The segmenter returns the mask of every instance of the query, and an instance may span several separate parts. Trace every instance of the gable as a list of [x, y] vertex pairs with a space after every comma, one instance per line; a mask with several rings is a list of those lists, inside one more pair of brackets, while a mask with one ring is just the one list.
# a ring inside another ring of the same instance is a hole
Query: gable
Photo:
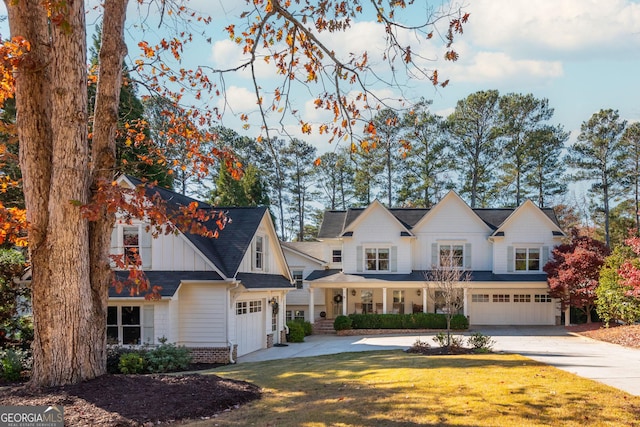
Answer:
[[426, 213], [420, 221], [414, 226], [414, 232], [444, 232], [467, 233], [476, 233], [480, 232], [489, 233], [492, 231], [491, 227], [476, 214], [454, 191], [450, 191], [442, 200]]
[[370, 205], [359, 215], [351, 222], [345, 225], [345, 233], [352, 232], [356, 235], [376, 236], [374, 240], [379, 241], [387, 239], [383, 236], [388, 234], [393, 241], [403, 232], [408, 235], [411, 235], [410, 230], [394, 215], [378, 201], [374, 199], [374, 202]]
[[549, 215], [528, 199], [510, 215], [496, 231], [496, 233], [504, 233], [510, 241], [518, 241], [519, 237], [523, 242], [532, 239], [528, 236], [537, 235], [543, 241], [547, 241], [559, 233], [564, 234], [560, 228], [549, 216]]

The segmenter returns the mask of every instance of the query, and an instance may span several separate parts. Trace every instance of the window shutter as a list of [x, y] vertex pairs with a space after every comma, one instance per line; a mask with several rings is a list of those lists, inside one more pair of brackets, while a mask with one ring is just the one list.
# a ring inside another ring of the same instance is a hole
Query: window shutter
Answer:
[[513, 246], [508, 246], [507, 249], [507, 271], [509, 272], [513, 272], [514, 270], [514, 250]]
[[390, 271], [392, 272], [396, 272], [397, 270], [397, 246], [393, 246], [391, 247], [390, 256]]
[[263, 241], [263, 271], [265, 272], [269, 272], [269, 257], [270, 253], [269, 240], [268, 236], [264, 236]]
[[547, 246], [543, 246], [542, 248], [541, 267], [542, 268], [549, 260], [549, 247]]
[[357, 246], [356, 249], [356, 271], [361, 272], [363, 271], [363, 250], [362, 246]]
[[142, 312], [142, 329], [143, 327], [142, 335], [144, 344], [155, 344], [154, 319], [154, 305], [144, 305]]
[[151, 268], [152, 264], [152, 241], [153, 237], [151, 231], [147, 231], [145, 226], [143, 225], [140, 230], [140, 256], [142, 264], [142, 268], [145, 269]]
[[465, 243], [464, 250], [464, 265], [466, 269], [471, 269], [472, 265], [471, 260], [471, 243]]
[[431, 248], [431, 268], [436, 267], [439, 265], [438, 258], [438, 244], [436, 243], [432, 243]]

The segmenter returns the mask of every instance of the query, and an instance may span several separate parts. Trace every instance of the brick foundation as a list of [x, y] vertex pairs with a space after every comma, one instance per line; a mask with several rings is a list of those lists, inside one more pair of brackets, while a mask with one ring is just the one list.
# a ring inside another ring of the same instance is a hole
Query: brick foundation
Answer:
[[274, 335], [272, 334], [268, 334], [267, 337], [267, 348], [272, 348], [274, 345]]
[[280, 331], [280, 343], [285, 343], [287, 342], [286, 331], [284, 329]]
[[[230, 364], [229, 347], [189, 347], [189, 348], [193, 363], [217, 363]], [[237, 345], [234, 345], [232, 357], [235, 362], [237, 355]]]

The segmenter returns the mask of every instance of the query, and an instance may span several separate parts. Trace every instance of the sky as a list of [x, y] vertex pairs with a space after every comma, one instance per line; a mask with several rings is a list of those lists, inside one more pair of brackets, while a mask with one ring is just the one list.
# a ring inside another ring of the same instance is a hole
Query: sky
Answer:
[[[571, 134], [570, 142], [577, 137], [581, 124], [599, 110], [611, 108], [619, 111], [621, 118], [631, 122], [640, 120], [640, 2], [636, 0], [467, 0], [462, 8], [471, 15], [462, 35], [454, 44], [461, 58], [454, 63], [438, 59], [429, 66], [438, 68], [441, 79], [450, 79], [448, 87], [435, 89], [429, 82], [409, 81], [410, 93], [433, 100], [431, 111], [444, 117], [452, 112], [457, 101], [479, 90], [497, 89], [501, 93], [530, 93], [539, 98], [547, 98], [555, 113], [551, 123], [562, 124]], [[372, 22], [358, 22], [352, 33], [345, 35], [333, 34], [330, 41], [336, 50], [343, 53], [375, 48], [382, 39], [377, 25]], [[217, 67], [233, 64], [238, 57], [237, 48], [221, 33], [208, 48], [207, 64]], [[213, 27], [230, 22], [244, 9], [242, 1], [200, 0], [214, 17]], [[254, 99], [247, 79], [236, 79], [230, 85], [237, 110], [251, 109]], [[304, 110], [310, 120], [319, 120], [318, 112], [312, 109], [310, 96], [304, 102]], [[305, 136], [322, 151], [332, 149], [321, 138]], [[434, 50], [435, 46], [421, 45], [428, 57], [437, 58], [444, 50]], [[416, 1], [417, 12], [421, 12], [421, 1]]]
[[[502, 94], [511, 93], [533, 94], [536, 98], [547, 98], [555, 113], [551, 124], [562, 124], [574, 141], [582, 123], [598, 110], [610, 108], [619, 111], [621, 118], [632, 122], [640, 119], [640, 0], [464, 0], [463, 10], [471, 15], [462, 35], [453, 44], [461, 58], [455, 63], [442, 60], [443, 49], [434, 41], [417, 45], [421, 55], [428, 58], [424, 66], [438, 69], [441, 81], [447, 79], [451, 82], [446, 88], [434, 88], [428, 81], [405, 80], [407, 91], [403, 94], [386, 87], [375, 87], [376, 93], [394, 99], [403, 95], [415, 101], [419, 96], [432, 100], [431, 112], [444, 116], [452, 112], [456, 102], [477, 91], [496, 89]], [[185, 50], [182, 65], [188, 67], [199, 65], [220, 68], [236, 65], [243, 59], [238, 46], [231, 42], [223, 29], [231, 23], [240, 24], [239, 16], [246, 8], [244, 0], [193, 0], [188, 4], [214, 18], [209, 26], [201, 28], [202, 36]], [[228, 109], [223, 124], [249, 135], [258, 132], [255, 98], [248, 73], [240, 73], [226, 79]], [[325, 40], [342, 56], [368, 49], [373, 59], [382, 45], [381, 27], [371, 20], [362, 20], [355, 23], [349, 34], [333, 33]], [[129, 61], [135, 60], [138, 53], [136, 45], [140, 37], [139, 17], [144, 14], [148, 24], [159, 15], [155, 10], [131, 0], [128, 21]], [[297, 106], [305, 119], [317, 123], [328, 118], [313, 107], [310, 91], [298, 90], [295, 94]], [[286, 127], [295, 136], [300, 136], [317, 147], [320, 153], [335, 148], [318, 135], [301, 135], [298, 124], [291, 122]], [[409, 22], [424, 14], [426, 1], [417, 0], [404, 16]], [[262, 63], [258, 68], [258, 74], [266, 88], [272, 80], [271, 69]], [[242, 112], [250, 112], [252, 127], [244, 132], [236, 118]], [[0, 23], [0, 35], [9, 35], [6, 21]], [[144, 37], [153, 39], [154, 26], [150, 26]], [[98, 21], [93, 13], [89, 13], [88, 21], [90, 25]], [[0, 16], [6, 14], [3, 2], [0, 6]], [[382, 72], [383, 63], [374, 65]], [[156, 29], [155, 37], [165, 35]], [[407, 42], [416, 43], [406, 35]], [[94, 0], [86, 2], [89, 8]]]

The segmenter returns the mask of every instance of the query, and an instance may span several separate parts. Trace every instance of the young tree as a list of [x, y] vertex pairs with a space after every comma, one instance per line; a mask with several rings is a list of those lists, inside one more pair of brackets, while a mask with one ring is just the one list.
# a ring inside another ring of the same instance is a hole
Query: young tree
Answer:
[[413, 206], [430, 208], [441, 199], [444, 191], [454, 187], [448, 174], [455, 166], [449, 147], [448, 141], [444, 138], [442, 120], [439, 116], [430, 113], [428, 109], [431, 102], [424, 100], [416, 105], [413, 111], [407, 113], [403, 116], [404, 136], [411, 148], [406, 153], [405, 166], [401, 171], [401, 186], [398, 192], [398, 201], [402, 204]]
[[633, 251], [629, 246], [624, 245], [615, 247], [612, 254], [607, 257], [600, 272], [599, 284], [596, 290], [597, 299], [596, 302], [596, 308], [598, 315], [603, 321], [606, 327], [612, 322], [616, 322], [620, 321], [626, 324], [631, 324], [640, 319], [640, 298], [630, 295], [632, 287], [625, 283], [625, 279], [620, 273], [622, 266], [626, 264], [633, 266], [633, 268], [638, 268], [640, 264]]
[[[33, 348], [32, 383], [37, 386], [52, 386], [82, 381], [104, 374], [106, 367], [106, 319], [108, 288], [110, 283], [109, 246], [116, 208], [127, 209], [136, 217], [143, 217], [152, 209], [141, 201], [147, 193], [142, 189], [127, 193], [140, 203], [133, 203], [112, 185], [115, 168], [119, 97], [122, 84], [122, 65], [126, 49], [124, 31], [128, 0], [112, 0], [101, 4], [103, 17], [91, 142], [89, 146], [87, 100], [87, 43], [85, 2], [42, 2], [38, 0], [6, 1], [12, 41], [2, 47], [3, 88], [15, 86], [17, 117], [16, 127], [20, 143], [20, 161], [28, 220], [35, 338]], [[225, 28], [232, 40], [244, 48], [246, 62], [228, 70], [174, 69], [160, 62], [164, 53], [177, 59], [193, 35], [187, 31], [154, 44], [141, 39], [138, 44], [142, 54], [133, 71], [141, 73], [147, 90], [170, 98], [178, 106], [186, 88], [195, 87], [194, 99], [201, 99], [203, 94], [225, 96], [224, 74], [250, 68], [266, 141], [270, 142], [267, 110], [285, 114], [293, 113], [288, 94], [298, 80], [307, 85], [327, 81], [315, 104], [335, 114], [335, 120], [316, 130], [340, 138], [350, 133], [364, 111], [375, 111], [376, 105], [361, 105], [360, 100], [376, 103], [376, 98], [363, 75], [370, 70], [367, 52], [342, 60], [317, 35], [323, 32], [343, 31], [367, 11], [358, 0], [327, 8], [325, 3], [268, 1], [251, 2], [243, 16], [249, 24], [236, 34], [234, 24]], [[215, 147], [203, 153], [196, 148], [215, 137], [205, 130], [223, 113], [214, 108], [181, 108], [182, 115], [172, 117], [169, 144], [186, 137], [192, 153], [191, 164], [203, 174], [221, 161], [240, 178], [234, 157]], [[388, 39], [383, 55], [388, 62], [400, 61], [438, 85], [437, 70], [426, 71], [415, 65], [411, 47], [399, 43], [398, 33], [408, 29], [396, 20], [394, 12], [407, 6], [404, 1], [388, 5], [376, 0], [371, 5]], [[283, 78], [283, 85], [274, 89], [271, 103], [266, 100], [253, 65], [267, 57]], [[162, 26], [171, 18], [204, 23], [211, 22], [176, 2], [159, 2]], [[452, 16], [444, 34], [445, 57], [453, 61], [458, 57], [451, 44], [469, 15]], [[443, 13], [425, 15], [424, 24], [410, 30], [428, 39]], [[345, 98], [350, 82], [359, 87], [360, 96]], [[174, 223], [153, 211], [158, 226]], [[311, 124], [301, 121], [302, 131], [311, 131]], [[182, 214], [196, 215], [190, 206]], [[214, 75], [221, 77], [220, 83], [212, 83]], [[8, 94], [1, 93], [0, 103]], [[171, 91], [174, 81], [179, 87]]]
[[610, 252], [608, 246], [602, 242], [589, 237], [578, 235], [577, 231], [573, 229], [570, 243], [559, 245], [552, 250], [552, 259], [542, 268], [548, 274], [549, 296], [560, 299], [563, 308], [576, 307], [586, 314], [588, 323], [591, 323], [591, 312], [595, 306], [596, 296], [596, 289], [598, 285], [600, 270]]
[[463, 100], [458, 101], [455, 110], [446, 120], [446, 128], [452, 144], [452, 150], [458, 161], [458, 170], [463, 180], [461, 194], [467, 195], [471, 208], [479, 207], [485, 204], [491, 181], [493, 180], [493, 169], [499, 156], [499, 149], [497, 143], [499, 135], [498, 110], [499, 93], [495, 90], [475, 92]]
[[565, 158], [568, 166], [575, 168], [576, 172], [573, 177], [573, 181], [583, 181], [588, 180], [593, 182], [589, 191], [594, 196], [598, 198], [601, 204], [600, 208], [604, 217], [605, 243], [610, 246], [610, 208], [612, 200], [621, 193], [625, 175], [624, 159], [625, 155], [621, 138], [626, 125], [626, 121], [621, 121], [617, 111], [609, 109], [597, 112], [587, 121], [582, 123], [581, 130], [576, 143], [569, 147], [569, 155]]
[[462, 269], [455, 263], [453, 257], [441, 256], [439, 265], [433, 266], [431, 270], [425, 273], [425, 279], [428, 289], [432, 284], [441, 297], [440, 303], [446, 318], [447, 326], [447, 347], [451, 345], [451, 323], [453, 316], [457, 314], [463, 307], [463, 290], [471, 279], [470, 272]]

